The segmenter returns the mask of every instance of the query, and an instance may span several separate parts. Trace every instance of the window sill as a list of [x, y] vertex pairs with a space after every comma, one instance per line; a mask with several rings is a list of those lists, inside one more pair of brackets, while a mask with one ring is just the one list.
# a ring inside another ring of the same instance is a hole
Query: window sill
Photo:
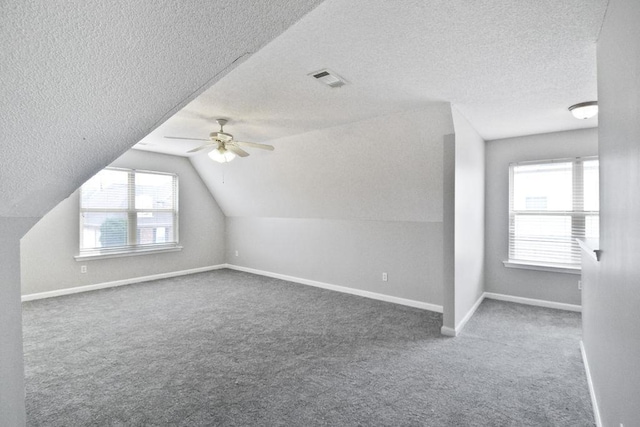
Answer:
[[73, 257], [77, 261], [94, 260], [103, 259], [124, 257], [155, 254], [180, 251], [184, 248], [181, 246], [170, 246], [172, 247], [153, 248], [135, 249], [118, 251], [108, 252], [95, 252], [77, 255]]
[[504, 266], [508, 268], [524, 269], [531, 270], [543, 271], [560, 273], [581, 275], [581, 267], [565, 266], [557, 266], [546, 264], [542, 264], [532, 263], [520, 261], [509, 260], [507, 261], [503, 261]]

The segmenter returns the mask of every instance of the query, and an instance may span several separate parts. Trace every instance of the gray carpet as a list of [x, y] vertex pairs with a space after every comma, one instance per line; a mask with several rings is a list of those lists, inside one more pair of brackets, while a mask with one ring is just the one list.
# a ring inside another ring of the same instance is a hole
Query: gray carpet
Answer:
[[594, 426], [586, 381], [579, 350], [580, 314], [486, 300], [458, 339], [440, 336], [441, 315], [434, 313], [228, 270], [219, 271], [24, 303], [23, 310], [28, 425], [35, 426], [239, 425], [346, 426], [358, 425], [483, 426]]

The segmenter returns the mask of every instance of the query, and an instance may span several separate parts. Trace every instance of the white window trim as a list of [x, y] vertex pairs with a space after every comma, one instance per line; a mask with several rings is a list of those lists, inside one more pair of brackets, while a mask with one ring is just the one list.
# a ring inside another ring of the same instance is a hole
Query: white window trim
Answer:
[[[177, 174], [173, 173], [127, 168], [108, 167], [104, 169], [129, 172], [130, 181], [135, 173], [148, 173], [152, 174], [173, 176], [175, 178], [174, 199], [174, 209], [170, 212], [174, 212], [174, 224], [175, 242], [161, 244], [147, 245], [131, 245], [126, 247], [104, 248], [79, 250], [79, 254], [73, 257], [77, 261], [81, 261], [125, 257], [182, 251], [183, 247], [179, 245], [179, 178]], [[137, 215], [138, 211], [148, 212], [150, 211], [167, 212], [167, 210], [155, 209], [144, 209], [136, 210], [135, 207], [130, 205], [126, 211], [119, 209], [113, 211], [126, 212], [129, 217], [129, 223], [134, 225], [129, 227], [129, 241], [137, 239], [135, 235], [136, 231]], [[80, 205], [79, 210], [80, 217], [85, 212], [102, 212], [109, 211], [109, 209], [104, 209], [82, 208]], [[135, 194], [130, 194], [135, 191], [135, 187], [129, 186], [129, 205], [135, 198]], [[80, 240], [82, 237], [82, 221], [79, 221]], [[80, 204], [82, 199], [82, 185], [80, 188]]]
[[176, 245], [172, 245], [162, 248], [155, 247], [151, 248], [137, 248], [125, 251], [121, 250], [88, 252], [73, 257], [77, 261], [93, 260], [123, 257], [145, 255], [181, 251], [184, 247]]
[[[550, 263], [529, 261], [514, 259], [508, 259], [503, 261], [503, 265], [508, 268], [543, 271], [561, 273], [581, 275], [581, 265], [561, 265]], [[513, 188], [513, 167], [519, 165], [547, 163], [562, 162], [575, 162], [577, 159], [581, 161], [599, 159], [599, 156], [585, 156], [583, 157], [577, 157], [557, 159], [537, 160], [516, 162], [509, 165], [509, 221], [511, 221], [511, 200]], [[508, 253], [510, 250], [511, 241], [508, 241]], [[582, 172], [581, 170], [579, 179], [582, 179]], [[508, 232], [508, 240], [510, 236]]]
[[543, 271], [561, 273], [581, 275], [581, 269], [580, 267], [565, 265], [567, 266], [556, 266], [549, 264], [528, 262], [515, 260], [503, 260], [503, 265], [508, 268], [531, 270]]

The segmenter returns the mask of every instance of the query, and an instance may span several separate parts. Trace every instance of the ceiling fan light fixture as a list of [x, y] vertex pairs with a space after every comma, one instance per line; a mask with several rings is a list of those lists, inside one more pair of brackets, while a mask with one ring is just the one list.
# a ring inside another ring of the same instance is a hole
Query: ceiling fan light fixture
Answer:
[[213, 160], [220, 163], [227, 163], [233, 160], [236, 156], [236, 154], [221, 147], [217, 149], [215, 149], [208, 153], [208, 156]]
[[589, 102], [585, 102], [573, 105], [569, 109], [569, 110], [575, 118], [582, 120], [592, 118], [598, 114], [598, 105], [597, 101], [591, 101]]

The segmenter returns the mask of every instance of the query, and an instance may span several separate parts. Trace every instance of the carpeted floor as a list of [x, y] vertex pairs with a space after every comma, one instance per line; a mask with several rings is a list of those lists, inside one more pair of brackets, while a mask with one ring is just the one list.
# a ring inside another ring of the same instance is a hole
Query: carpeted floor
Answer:
[[594, 426], [586, 380], [579, 350], [580, 316], [575, 313], [486, 300], [457, 339], [440, 336], [441, 315], [434, 313], [229, 270], [222, 270], [129, 286], [23, 303], [23, 319], [28, 421], [29, 426], [229, 425], [290, 426], [412, 425], [431, 426]]

